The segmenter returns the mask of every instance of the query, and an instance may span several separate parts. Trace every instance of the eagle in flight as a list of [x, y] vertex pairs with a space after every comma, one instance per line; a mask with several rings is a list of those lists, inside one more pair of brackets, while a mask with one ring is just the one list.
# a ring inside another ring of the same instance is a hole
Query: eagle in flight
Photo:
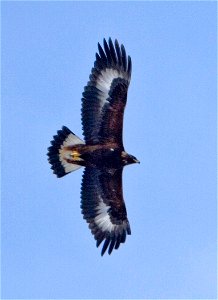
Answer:
[[127, 153], [124, 149], [122, 137], [124, 111], [127, 99], [128, 86], [130, 82], [132, 65], [130, 56], [127, 56], [123, 45], [120, 46], [117, 40], [113, 43], [110, 37], [108, 43], [103, 39], [103, 48], [98, 42], [98, 47], [99, 53], [96, 53], [96, 59], [87, 84], [84, 88], [82, 100], [82, 110], [81, 110], [84, 141], [78, 137], [64, 125], [53, 138], [51, 145], [48, 149], [48, 160], [54, 173], [58, 177], [62, 177], [82, 167], [85, 167], [82, 180], [81, 193], [81, 208], [83, 217], [89, 225], [89, 227], [97, 243], [97, 247], [104, 241], [101, 253], [102, 256], [108, 248], [109, 255], [115, 249], [119, 248], [120, 244], [125, 242], [127, 234], [131, 234], [125, 203], [123, 198], [122, 183], [122, 177], [123, 167], [127, 165], [140, 162], [135, 157]]

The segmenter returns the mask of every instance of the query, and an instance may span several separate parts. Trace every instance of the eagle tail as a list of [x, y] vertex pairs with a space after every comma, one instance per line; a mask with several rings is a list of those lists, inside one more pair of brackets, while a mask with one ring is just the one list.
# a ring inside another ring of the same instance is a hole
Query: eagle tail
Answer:
[[79, 161], [82, 161], [79, 157], [79, 153], [70, 149], [73, 146], [80, 144], [80, 145], [85, 143], [71, 131], [67, 127], [63, 126], [62, 129], [57, 131], [57, 135], [54, 136], [52, 142], [51, 140], [51, 145], [53, 145], [48, 148], [48, 152], [47, 154], [49, 163], [51, 164], [51, 170], [52, 168], [54, 175], [55, 173], [57, 177], [62, 177], [73, 171], [74, 171], [80, 168]]

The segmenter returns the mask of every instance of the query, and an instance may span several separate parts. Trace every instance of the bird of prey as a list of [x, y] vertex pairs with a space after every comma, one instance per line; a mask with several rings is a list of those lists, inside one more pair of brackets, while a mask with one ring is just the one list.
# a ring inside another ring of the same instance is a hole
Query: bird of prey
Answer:
[[98, 42], [98, 47], [99, 53], [96, 53], [96, 59], [87, 84], [82, 95], [82, 107], [81, 111], [84, 142], [64, 125], [53, 138], [51, 145], [48, 149], [48, 160], [54, 173], [58, 177], [62, 177], [81, 167], [85, 167], [82, 180], [81, 193], [81, 208], [83, 217], [89, 225], [91, 231], [95, 238], [97, 247], [104, 241], [101, 253], [102, 257], [107, 249], [109, 254], [115, 249], [119, 248], [120, 244], [125, 242], [126, 236], [131, 234], [125, 203], [123, 198], [122, 183], [122, 174], [124, 166], [139, 162], [135, 157], [127, 153], [124, 149], [122, 137], [124, 111], [127, 99], [127, 94], [131, 76], [132, 65], [130, 56], [127, 56], [123, 45], [120, 46], [117, 40], [113, 43], [110, 37], [107, 43], [105, 39], [103, 41], [103, 48]]

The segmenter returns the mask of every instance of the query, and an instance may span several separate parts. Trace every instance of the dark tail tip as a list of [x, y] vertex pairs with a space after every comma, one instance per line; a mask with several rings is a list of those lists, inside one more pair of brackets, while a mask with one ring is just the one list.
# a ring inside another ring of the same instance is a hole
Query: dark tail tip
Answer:
[[49, 163], [51, 164], [51, 169], [52, 169], [54, 174], [58, 177], [62, 177], [66, 175], [67, 173], [60, 159], [60, 155], [59, 151], [64, 142], [70, 134], [73, 134], [67, 127], [63, 126], [62, 129], [57, 131], [57, 135], [54, 136], [52, 142], [51, 140], [51, 145], [48, 149], [48, 153], [47, 154]]

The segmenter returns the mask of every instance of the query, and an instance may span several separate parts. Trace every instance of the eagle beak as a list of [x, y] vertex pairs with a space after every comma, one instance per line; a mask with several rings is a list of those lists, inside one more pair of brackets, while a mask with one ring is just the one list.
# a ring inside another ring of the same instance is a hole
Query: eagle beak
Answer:
[[135, 164], [136, 163], [139, 163], [140, 165], [140, 161], [138, 159], [134, 159]]

